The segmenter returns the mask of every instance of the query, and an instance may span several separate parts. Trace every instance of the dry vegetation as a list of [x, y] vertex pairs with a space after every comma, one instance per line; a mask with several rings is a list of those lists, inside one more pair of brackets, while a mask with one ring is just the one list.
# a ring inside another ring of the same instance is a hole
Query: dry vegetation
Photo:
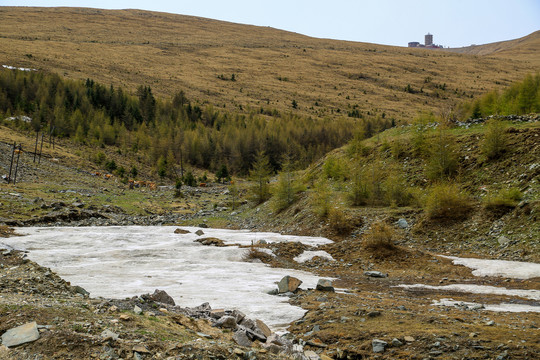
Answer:
[[[493, 89], [501, 88], [538, 69], [538, 61], [535, 52], [519, 52], [520, 56], [511, 60], [498, 53], [496, 57], [462, 55], [446, 51], [434, 51], [312, 38], [271, 28], [242, 25], [186, 16], [133, 10], [116, 11], [70, 8], [35, 8], [1, 7], [0, 15], [0, 56], [4, 64], [54, 71], [71, 78], [83, 79], [92, 78], [105, 84], [122, 85], [134, 91], [139, 84], [150, 85], [157, 95], [169, 97], [182, 88], [188, 97], [232, 110], [295, 112], [321, 117], [339, 118], [357, 110], [360, 115], [410, 120], [420, 109], [438, 111], [468, 97]], [[519, 41], [519, 49], [538, 42], [539, 33]], [[297, 110], [292, 107], [293, 99], [297, 104]]]

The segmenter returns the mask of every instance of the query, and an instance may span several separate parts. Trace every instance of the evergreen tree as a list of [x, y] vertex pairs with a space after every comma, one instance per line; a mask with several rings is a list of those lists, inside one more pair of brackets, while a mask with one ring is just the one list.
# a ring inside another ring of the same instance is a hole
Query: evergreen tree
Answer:
[[251, 198], [253, 202], [257, 205], [262, 203], [269, 199], [271, 195], [270, 192], [269, 182], [272, 172], [268, 156], [262, 151], [257, 153], [255, 162], [253, 168], [250, 172], [250, 178], [253, 182], [253, 184], [250, 188]]

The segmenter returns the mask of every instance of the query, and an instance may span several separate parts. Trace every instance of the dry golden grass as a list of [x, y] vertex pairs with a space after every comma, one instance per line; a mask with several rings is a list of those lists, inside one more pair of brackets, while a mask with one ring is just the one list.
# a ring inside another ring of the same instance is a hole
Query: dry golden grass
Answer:
[[[132, 91], [140, 84], [150, 85], [158, 95], [169, 97], [179, 90], [184, 90], [189, 98], [230, 110], [275, 109], [281, 112], [293, 111], [306, 115], [335, 118], [343, 117], [356, 104], [361, 112], [409, 121], [420, 109], [438, 112], [467, 97], [505, 86], [538, 69], [538, 51], [523, 53], [516, 59], [465, 55], [450, 52], [396, 47], [312, 38], [271, 28], [242, 25], [194, 17], [135, 10], [103, 10], [72, 8], [40, 8], [0, 7], [0, 58], [3, 64], [54, 71], [71, 78], [81, 79], [92, 78], [102, 83], [125, 86]], [[229, 78], [234, 73], [237, 81], [219, 80], [219, 75]], [[416, 93], [408, 93], [403, 90], [409, 84]], [[293, 98], [299, 105], [294, 111], [291, 105]]]

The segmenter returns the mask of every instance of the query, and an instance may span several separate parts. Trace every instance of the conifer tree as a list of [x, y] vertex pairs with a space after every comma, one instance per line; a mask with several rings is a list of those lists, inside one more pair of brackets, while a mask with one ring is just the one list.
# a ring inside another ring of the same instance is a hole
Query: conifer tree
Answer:
[[257, 205], [262, 203], [269, 199], [271, 195], [270, 192], [269, 182], [272, 172], [268, 156], [262, 151], [257, 153], [257, 154], [253, 168], [250, 172], [250, 178], [254, 183], [250, 188], [251, 198], [253, 202]]

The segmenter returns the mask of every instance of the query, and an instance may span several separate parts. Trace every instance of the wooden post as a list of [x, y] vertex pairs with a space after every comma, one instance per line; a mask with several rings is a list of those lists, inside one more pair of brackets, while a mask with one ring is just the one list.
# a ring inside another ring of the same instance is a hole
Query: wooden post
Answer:
[[37, 149], [39, 137], [39, 131], [36, 131], [36, 137], [35, 148], [33, 162], [34, 164], [36, 161]]
[[8, 184], [10, 183], [11, 179], [12, 170], [14, 158], [15, 148], [16, 148], [16, 144], [14, 141], [12, 152], [10, 167], [8, 178]]
[[40, 164], [40, 163], [42, 152], [44, 137], [44, 133], [42, 133], [41, 142], [40, 151], [38, 160], [38, 164]]
[[19, 146], [17, 150], [16, 149], [17, 155], [17, 160], [15, 170], [13, 182], [14, 186], [16, 182], [18, 168], [20, 155], [22, 151], [22, 146], [20, 143]]

